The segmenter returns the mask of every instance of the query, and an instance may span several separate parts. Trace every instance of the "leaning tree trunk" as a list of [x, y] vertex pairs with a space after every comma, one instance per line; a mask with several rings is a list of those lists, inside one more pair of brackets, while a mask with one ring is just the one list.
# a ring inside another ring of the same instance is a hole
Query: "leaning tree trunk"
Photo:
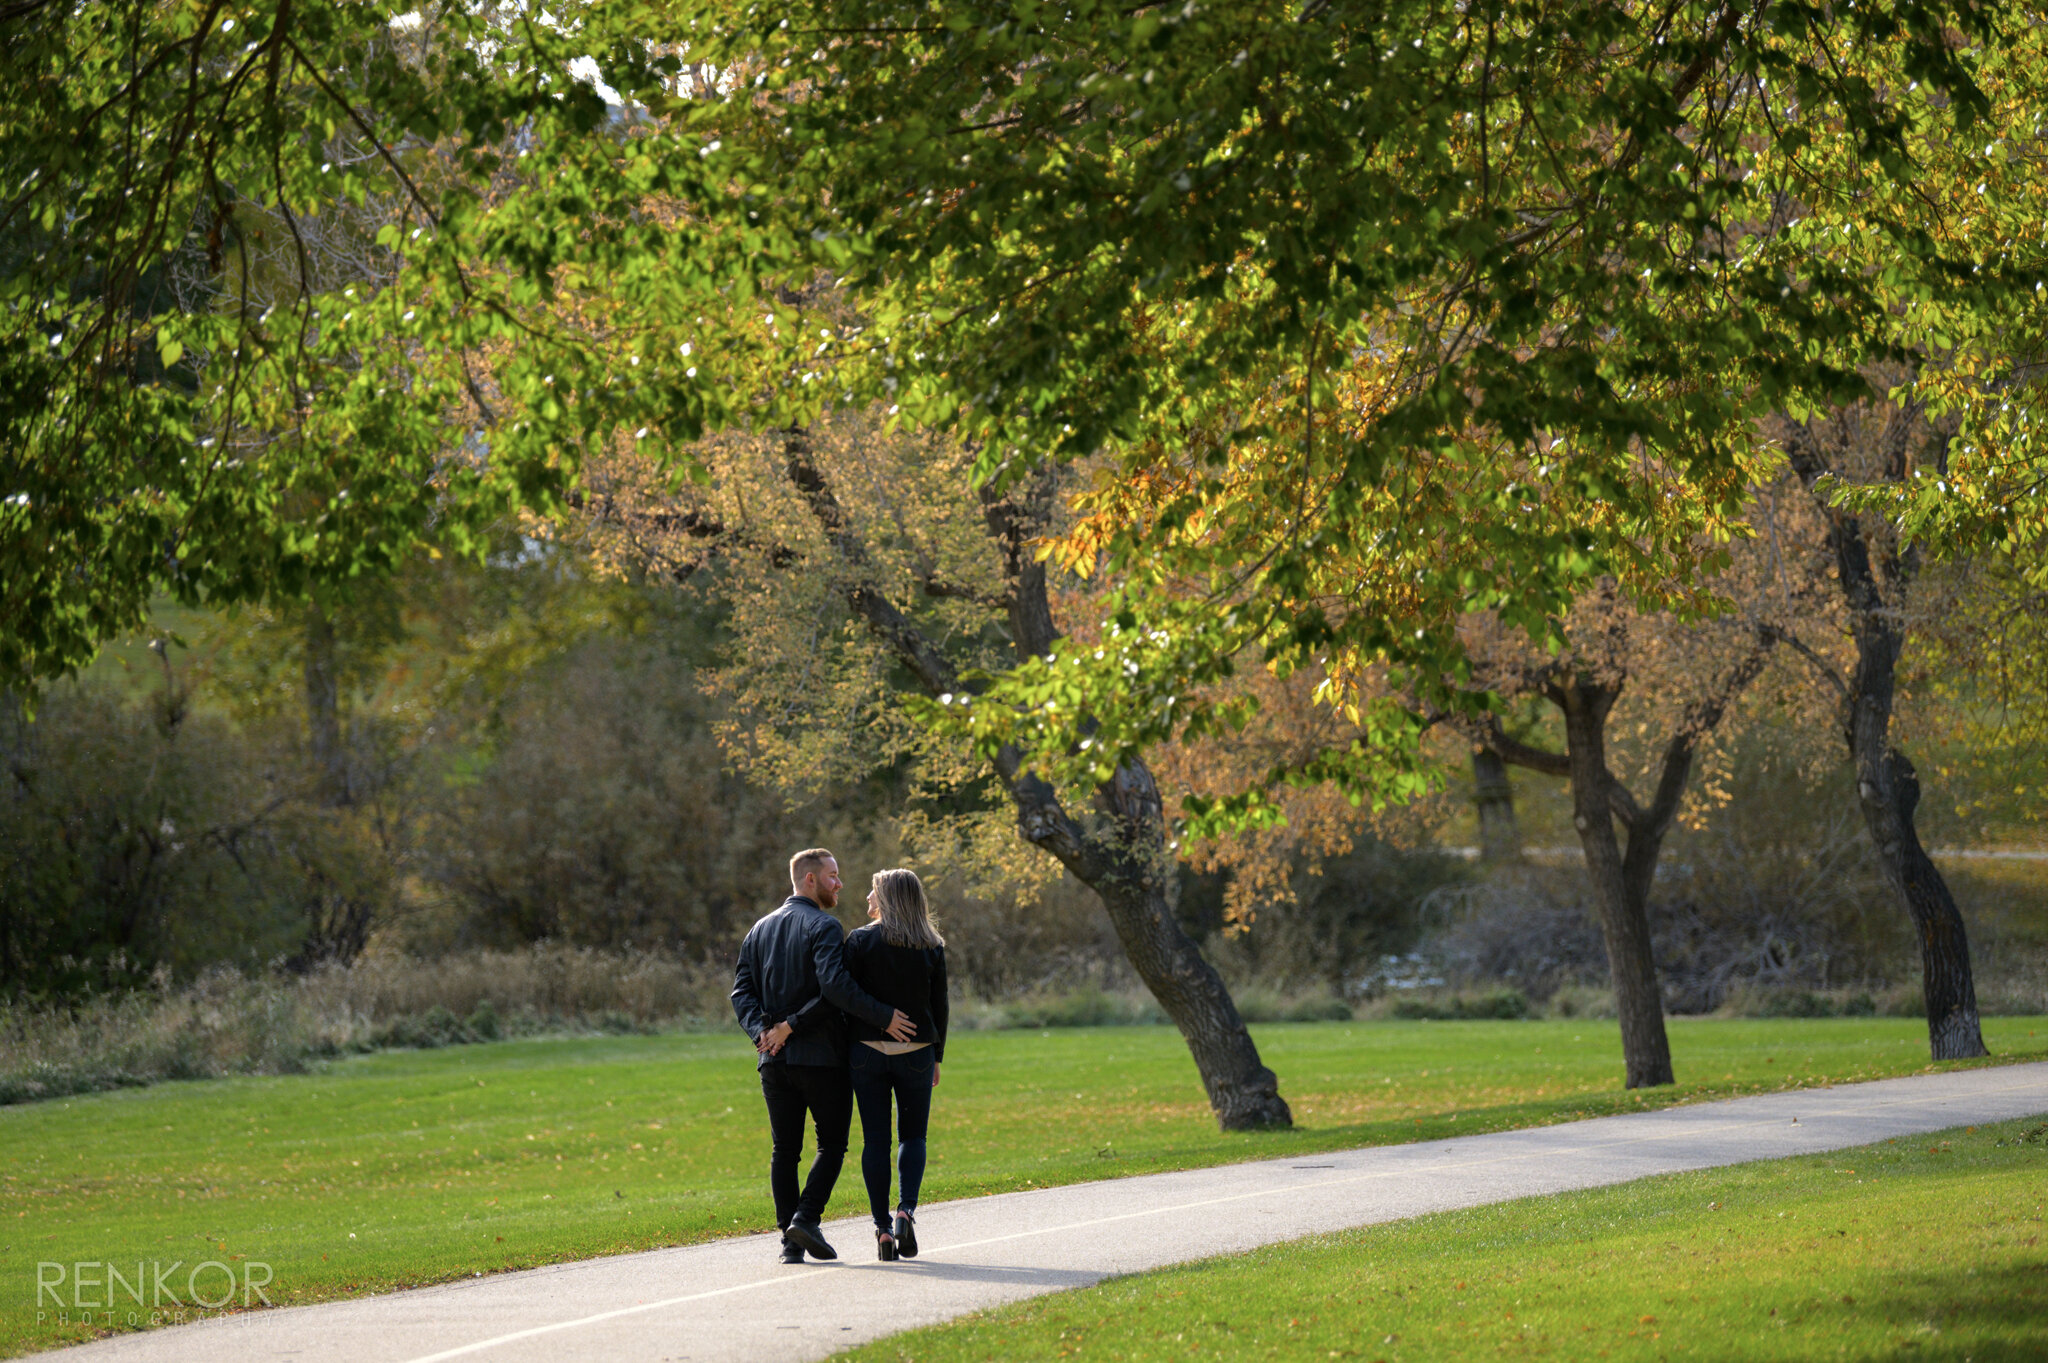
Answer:
[[[1142, 761], [1125, 762], [1094, 794], [1105, 818], [1085, 830], [1060, 807], [1055, 792], [1037, 777], [1018, 773], [1015, 755], [1003, 753], [995, 763], [1012, 796], [1024, 837], [1055, 855], [1100, 897], [1131, 965], [1184, 1036], [1222, 1129], [1233, 1130], [1291, 1126], [1291, 1113], [1222, 980], [1172, 914], [1169, 887], [1177, 864], [1167, 843], [1163, 804], [1153, 775]], [[985, 497], [985, 520], [1003, 555], [1009, 625], [1020, 657], [1044, 656], [1060, 639], [1051, 615], [1044, 566], [1033, 546], [1044, 520], [1050, 485], [1042, 480], [1033, 491], [1002, 498]]]
[[[1068, 812], [1051, 786], [1025, 768], [1017, 751], [1005, 748], [993, 760], [1027, 840], [1054, 855], [1099, 897], [1133, 968], [1183, 1034], [1221, 1128], [1235, 1130], [1291, 1125], [1291, 1113], [1220, 977], [1175, 920], [1168, 892], [1175, 863], [1167, 847], [1162, 805], [1154, 777], [1141, 762], [1123, 764], [1095, 793], [1101, 814], [1085, 823]], [[866, 549], [814, 459], [806, 432], [793, 428], [786, 436], [787, 474], [848, 571], [838, 586], [843, 600], [930, 695], [965, 690], [952, 662], [869, 577]], [[1043, 656], [1059, 641], [1034, 543], [1044, 520], [1048, 486], [1007, 496], [983, 494], [988, 531], [1003, 555], [1006, 592], [1002, 606], [1019, 657]]]
[[1024, 838], [1054, 855], [1100, 898], [1130, 964], [1184, 1037], [1220, 1126], [1227, 1131], [1291, 1125], [1291, 1110], [1278, 1091], [1277, 1076], [1264, 1063], [1222, 979], [1179, 925], [1167, 892], [1174, 863], [1165, 845], [1162, 811], [1154, 777], [1141, 762], [1126, 763], [1098, 793], [1110, 827], [1085, 829], [1064, 810], [1050, 786], [1036, 776], [1018, 771], [1013, 753], [1000, 754], [996, 766], [1009, 787]]
[[[1818, 437], [1809, 425], [1790, 426], [1785, 446], [1789, 460], [1819, 509], [1836, 562], [1836, 576], [1849, 612], [1856, 661], [1843, 698], [1843, 734], [1856, 772], [1858, 801], [1884, 873], [1912, 923], [1919, 943], [1931, 1057], [1941, 1061], [1987, 1055], [1982, 1038], [1967, 937], [1960, 911], [1945, 880], [1921, 844], [1915, 820], [1921, 789], [1912, 763], [1891, 743], [1890, 728], [1896, 689], [1896, 669], [1906, 638], [1895, 604], [1886, 601], [1860, 519], [1833, 504], [1819, 484], [1830, 472]], [[1903, 407], [1887, 422], [1881, 442], [1888, 477], [1903, 480], [1906, 455], [1919, 413]], [[1902, 591], [1914, 576], [1917, 561], [1911, 551], [1898, 552], [1879, 542], [1884, 576]]]
[[[1846, 703], [1845, 736], [1856, 771], [1858, 801], [1884, 873], [1913, 924], [1920, 951], [1931, 1057], [1939, 1061], [1987, 1055], [1982, 1037], [1965, 925], [1951, 891], [1919, 840], [1915, 816], [1921, 792], [1917, 774], [1907, 757], [1890, 743], [1889, 728], [1903, 634], [1886, 612], [1858, 610], [1852, 631], [1858, 652]], [[1863, 557], [1862, 573], [1868, 579], [1868, 560]], [[1852, 569], [1859, 554], [1846, 555]]]
[[1639, 831], [1631, 830], [1629, 854], [1625, 859], [1615, 828], [1613, 780], [1605, 760], [1604, 738], [1607, 716], [1619, 694], [1619, 688], [1580, 683], [1561, 688], [1558, 697], [1564, 711], [1574, 816], [1594, 892], [1615, 995], [1624, 1054], [1627, 1088], [1654, 1087], [1675, 1082], [1646, 909], [1650, 877], [1631, 873], [1631, 864], [1646, 861], [1654, 868], [1655, 846], [1637, 846]]

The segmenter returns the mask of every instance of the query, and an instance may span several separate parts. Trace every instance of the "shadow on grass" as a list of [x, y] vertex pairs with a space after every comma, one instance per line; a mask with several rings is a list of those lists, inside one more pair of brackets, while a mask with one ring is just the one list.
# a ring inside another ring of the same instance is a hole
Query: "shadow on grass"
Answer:
[[1830, 1307], [1844, 1312], [1876, 1314], [1902, 1338], [1866, 1356], [1875, 1359], [1928, 1359], [1966, 1351], [1976, 1363], [2036, 1362], [2048, 1356], [2048, 1251], [2038, 1252], [2031, 1262], [1963, 1273], [1924, 1273], [1887, 1282], [1880, 1298]]
[[1586, 1094], [1560, 1100], [1538, 1101], [1461, 1108], [1422, 1118], [1399, 1118], [1325, 1126], [1304, 1126], [1272, 1134], [1284, 1138], [1291, 1137], [1319, 1149], [1386, 1146], [1539, 1127], [1602, 1117], [1658, 1110], [1681, 1105], [1780, 1091], [1774, 1088], [1747, 1090], [1743, 1092], [1676, 1090], [1639, 1100], [1632, 1094]]

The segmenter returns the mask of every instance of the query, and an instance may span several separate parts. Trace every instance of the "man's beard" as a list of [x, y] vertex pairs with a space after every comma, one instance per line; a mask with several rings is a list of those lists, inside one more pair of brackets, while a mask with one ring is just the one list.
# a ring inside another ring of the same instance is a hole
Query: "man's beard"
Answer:
[[828, 910], [836, 907], [837, 895], [835, 891], [820, 888], [817, 892], [817, 901], [820, 907]]

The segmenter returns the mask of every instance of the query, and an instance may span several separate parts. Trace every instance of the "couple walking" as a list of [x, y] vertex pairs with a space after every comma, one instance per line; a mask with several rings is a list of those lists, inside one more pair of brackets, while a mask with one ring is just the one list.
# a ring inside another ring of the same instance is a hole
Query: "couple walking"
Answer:
[[[881, 1261], [916, 1256], [915, 1211], [926, 1160], [926, 1138], [932, 1091], [939, 1081], [948, 1017], [943, 943], [917, 875], [905, 868], [878, 871], [867, 899], [869, 924], [846, 935], [831, 913], [843, 888], [835, 856], [828, 850], [812, 847], [791, 858], [792, 896], [751, 928], [740, 949], [732, 997], [737, 1019], [754, 1040], [772, 1135], [770, 1179], [785, 1264], [838, 1257], [821, 1233], [822, 1217], [846, 1155], [853, 1106], [859, 1107], [863, 1136], [862, 1166]], [[806, 1114], [816, 1126], [817, 1154], [799, 1192], [798, 1172]], [[892, 1103], [897, 1121], [896, 1171], [900, 1186], [895, 1212], [890, 1211]]]

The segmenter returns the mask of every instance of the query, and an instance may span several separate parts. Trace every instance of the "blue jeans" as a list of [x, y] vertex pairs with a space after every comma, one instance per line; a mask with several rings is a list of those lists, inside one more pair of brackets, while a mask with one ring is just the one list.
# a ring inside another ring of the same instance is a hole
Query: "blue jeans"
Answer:
[[857, 1040], [851, 1044], [850, 1075], [863, 1133], [862, 1171], [876, 1228], [891, 1229], [889, 1197], [890, 1183], [891, 1100], [895, 1103], [898, 1131], [897, 1172], [901, 1187], [897, 1205], [906, 1210], [915, 1210], [926, 1163], [927, 1136], [934, 1072], [934, 1051], [928, 1046], [899, 1055], [888, 1055]]

